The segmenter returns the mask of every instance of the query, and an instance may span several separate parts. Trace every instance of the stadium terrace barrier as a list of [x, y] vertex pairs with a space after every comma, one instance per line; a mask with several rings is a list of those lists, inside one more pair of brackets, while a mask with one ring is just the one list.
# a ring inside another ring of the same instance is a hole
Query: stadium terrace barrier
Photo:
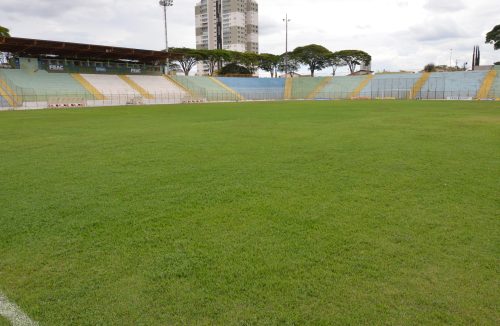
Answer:
[[73, 97], [75, 98], [67, 97], [49, 97], [47, 103], [48, 108], [65, 108], [78, 107], [82, 107], [86, 106], [86, 100], [82, 97]]
[[69, 74], [49, 74], [45, 72], [28, 73], [18, 70], [0, 69], [0, 109], [15, 108], [19, 109], [109, 106], [216, 102], [260, 101], [291, 100], [387, 99], [452, 100], [468, 100], [477, 99], [478, 94], [482, 94], [483, 99], [500, 99], [500, 67], [496, 67], [495, 73], [486, 71], [474, 72], [419, 74], [400, 74], [374, 75], [371, 79], [365, 76], [343, 77], [294, 78], [290, 80], [265, 78], [224, 78], [171, 76], [138, 76], [98, 75], [84, 74], [75, 79]]

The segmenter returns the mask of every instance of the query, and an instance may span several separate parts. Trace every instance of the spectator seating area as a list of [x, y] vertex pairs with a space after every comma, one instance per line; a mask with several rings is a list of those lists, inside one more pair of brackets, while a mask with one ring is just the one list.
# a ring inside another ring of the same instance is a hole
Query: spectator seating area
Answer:
[[201, 98], [204, 98], [209, 101], [233, 101], [238, 100], [237, 95], [233, 93], [228, 89], [223, 86], [212, 78], [206, 77], [194, 77], [178, 76], [174, 76], [173, 79], [180, 84], [185, 88], [191, 91], [192, 94]]
[[10, 106], [8, 102], [4, 97], [0, 95], [0, 107], [8, 107]]
[[291, 99], [307, 99], [313, 97], [314, 99], [314, 93], [323, 89], [326, 84], [331, 80], [331, 77], [320, 77], [316, 78], [308, 77], [302, 78], [292, 78], [292, 94]]
[[223, 77], [218, 78], [218, 80], [241, 95], [244, 98], [248, 100], [281, 100], [284, 98], [285, 84], [285, 79], [279, 78], [245, 78]]
[[155, 97], [159, 96], [170, 95], [178, 97], [182, 96], [186, 96], [186, 91], [180, 87], [173, 81], [163, 76], [136, 75], [132, 76], [128, 76], [131, 80]]
[[191, 101], [281, 100], [286, 99], [348, 99], [352, 98], [387, 99], [471, 99], [479, 97], [492, 99], [500, 97], [500, 66], [496, 66], [494, 71], [449, 72], [445, 73], [416, 73], [378, 74], [366, 76], [326, 77], [302, 77], [290, 79], [276, 78], [195, 77], [177, 76], [172, 77], [160, 76], [138, 75], [80, 74], [52, 73], [41, 70], [33, 71], [18, 69], [0, 69], [0, 107], [25, 106], [47, 106], [51, 101], [64, 106], [67, 98], [70, 105], [84, 101], [84, 105], [118, 105], [140, 103], [150, 104], [159, 103], [177, 103]]
[[117, 97], [130, 95], [133, 96], [138, 96], [141, 94], [130, 85], [117, 75], [93, 74], [81, 74], [81, 76], [101, 93], [107, 98]]
[[495, 78], [492, 84], [492, 86], [488, 94], [488, 98], [493, 98], [500, 99], [500, 66], [495, 66]]
[[413, 87], [422, 74], [418, 73], [414, 74], [405, 73], [407, 74], [376, 74], [360, 92], [359, 96], [363, 98], [366, 97], [377, 99], [408, 99], [412, 96], [411, 92]]
[[350, 98], [352, 94], [355, 90], [366, 78], [366, 76], [345, 76], [341, 77], [333, 77], [327, 85], [321, 90], [316, 94], [315, 99], [346, 99]]
[[469, 72], [446, 72], [432, 73], [429, 79], [423, 86], [418, 97], [416, 98], [425, 99], [436, 99], [459, 98], [475, 98], [488, 72], [486, 71], [471, 71]]
[[20, 69], [0, 69], [0, 79], [6, 81], [18, 95], [21, 95], [23, 102], [34, 102], [43, 101], [48, 96], [59, 96], [64, 95], [71, 96], [78, 95], [87, 99], [93, 99], [93, 97], [84, 87], [68, 74], [49, 73], [43, 70], [39, 70], [35, 72], [31, 72]]

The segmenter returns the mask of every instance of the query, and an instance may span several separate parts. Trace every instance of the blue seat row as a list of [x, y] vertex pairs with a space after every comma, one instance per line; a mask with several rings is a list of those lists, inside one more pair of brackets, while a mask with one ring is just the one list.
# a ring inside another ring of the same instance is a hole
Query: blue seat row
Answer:
[[285, 79], [279, 78], [245, 78], [225, 77], [221, 77], [217, 79], [234, 90], [244, 97], [246, 99], [253, 100], [284, 99]]
[[488, 72], [486, 71], [473, 71], [469, 72], [446, 72], [432, 73], [431, 76], [422, 88], [417, 98], [428, 99], [439, 99], [451, 97], [459, 97], [463, 98], [472, 97], [472, 98], [476, 96]]

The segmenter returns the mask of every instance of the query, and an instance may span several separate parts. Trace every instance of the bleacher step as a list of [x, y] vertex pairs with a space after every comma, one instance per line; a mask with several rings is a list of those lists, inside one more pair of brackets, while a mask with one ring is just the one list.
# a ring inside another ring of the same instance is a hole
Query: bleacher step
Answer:
[[0, 94], [7, 102], [11, 107], [15, 107], [19, 106], [19, 104], [17, 100], [18, 97], [16, 93], [12, 90], [6, 82], [0, 79]]
[[478, 99], [487, 99], [489, 95], [491, 89], [494, 83], [495, 79], [497, 75], [497, 70], [493, 69], [488, 72], [488, 73], [484, 79], [483, 83], [482, 84], [476, 95], [477, 100]]
[[318, 94], [332, 81], [334, 77], [325, 77], [314, 89], [307, 97], [307, 99], [315, 99]]
[[216, 78], [212, 77], [209, 77], [209, 80], [210, 79], [217, 84], [235, 96], [237, 97], [235, 98], [241, 101], [244, 101], [245, 99], [243, 96], [233, 89], [225, 84], [221, 81]]
[[371, 75], [367, 75], [367, 76], [356, 88], [350, 95], [350, 98], [354, 98], [358, 97], [361, 92], [369, 83], [373, 78], [375, 76]]
[[293, 78], [286, 78], [285, 84], [284, 99], [287, 100], [288, 100], [292, 98], [293, 82]]
[[132, 88], [136, 91], [143, 97], [147, 99], [154, 99], [154, 96], [126, 75], [119, 75], [118, 77], [126, 83]]
[[417, 98], [417, 94], [421, 91], [422, 88], [428, 80], [430, 78], [431, 74], [430, 72], [424, 72], [421, 77], [420, 77], [412, 88], [411, 93], [411, 97], [412, 99], [416, 99]]
[[105, 100], [106, 98], [102, 93], [89, 82], [80, 74], [75, 73], [70, 75], [78, 82], [89, 92], [94, 96], [95, 100]]

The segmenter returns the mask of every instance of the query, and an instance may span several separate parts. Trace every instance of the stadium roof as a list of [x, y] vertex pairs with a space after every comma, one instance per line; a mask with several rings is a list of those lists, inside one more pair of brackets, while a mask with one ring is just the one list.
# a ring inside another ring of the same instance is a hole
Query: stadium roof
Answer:
[[117, 60], [121, 59], [130, 60], [136, 60], [142, 63], [152, 63], [163, 62], [168, 58], [175, 59], [175, 54], [162, 51], [147, 50], [97, 45], [44, 40], [31, 39], [11, 37], [0, 37], [0, 51], [5, 52], [9, 52], [22, 57], [57, 56], [63, 58], [103, 60]]

